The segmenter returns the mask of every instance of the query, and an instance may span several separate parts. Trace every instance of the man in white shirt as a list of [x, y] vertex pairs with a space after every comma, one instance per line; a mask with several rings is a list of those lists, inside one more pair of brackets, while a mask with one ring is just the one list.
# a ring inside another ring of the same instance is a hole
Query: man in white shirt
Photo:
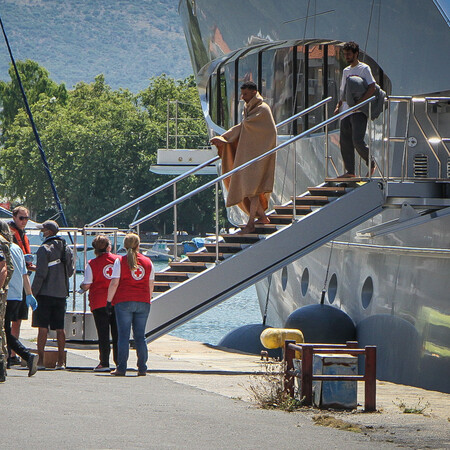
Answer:
[[[357, 112], [353, 112], [343, 118], [340, 125], [340, 146], [346, 172], [339, 177], [346, 178], [351, 178], [355, 177], [355, 149], [369, 167], [369, 161], [368, 163], [369, 150], [364, 140], [367, 124], [367, 114], [358, 110]], [[349, 85], [348, 81], [350, 77], [358, 77], [367, 87], [366, 91], [356, 100], [355, 104], [361, 103], [372, 96], [375, 92], [375, 87], [376, 83], [369, 66], [359, 61], [359, 45], [354, 42], [346, 42], [343, 47], [343, 53], [346, 61], [349, 65], [344, 69], [340, 89], [340, 99], [335, 110], [335, 114], [345, 111], [350, 107], [347, 101]], [[372, 160], [369, 171], [372, 174], [375, 168], [375, 164]]]

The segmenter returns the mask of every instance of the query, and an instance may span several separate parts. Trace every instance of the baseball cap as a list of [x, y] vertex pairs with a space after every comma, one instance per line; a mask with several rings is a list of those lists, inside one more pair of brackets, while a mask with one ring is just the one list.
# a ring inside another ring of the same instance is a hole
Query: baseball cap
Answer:
[[53, 234], [57, 234], [59, 230], [59, 226], [58, 226], [57, 222], [56, 222], [52, 220], [48, 220], [40, 224], [38, 224], [36, 225], [38, 229], [45, 229], [50, 230]]

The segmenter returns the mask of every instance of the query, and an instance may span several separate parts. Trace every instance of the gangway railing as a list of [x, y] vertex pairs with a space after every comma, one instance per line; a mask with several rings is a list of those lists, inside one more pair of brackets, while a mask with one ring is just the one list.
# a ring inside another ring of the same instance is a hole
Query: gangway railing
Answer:
[[[184, 179], [194, 174], [203, 168], [215, 162], [221, 158], [217, 156], [207, 161], [200, 164], [182, 174], [139, 197], [131, 201], [111, 212], [88, 224], [87, 227], [94, 227], [110, 219], [136, 205], [143, 201], [172, 186], [173, 186], [174, 201], [177, 197], [176, 185]], [[302, 111], [284, 120], [276, 125], [277, 130], [282, 127], [325, 105], [332, 100], [332, 97], [328, 97], [322, 100]], [[176, 249], [177, 247], [177, 212], [176, 208], [177, 202], [174, 206], [174, 259], [177, 259]], [[218, 202], [218, 189], [216, 189], [216, 205]], [[216, 222], [218, 219], [217, 210], [216, 212]], [[218, 228], [218, 224], [216, 224], [216, 229]], [[136, 223], [135, 219], [132, 223]]]
[[[376, 98], [373, 96], [363, 102], [320, 123], [286, 141], [261, 155], [250, 160], [224, 174], [223, 174], [175, 200], [130, 224], [130, 228], [133, 228], [154, 217], [176, 205], [186, 200], [208, 188], [216, 184], [251, 165], [271, 155], [318, 130], [340, 119], [347, 114], [356, 110], [367, 104]], [[305, 114], [311, 111], [305, 110], [301, 112]], [[327, 102], [331, 97], [328, 98], [321, 102]]]
[[[403, 149], [401, 159], [401, 168], [399, 177], [402, 182], [413, 177], [408, 177], [408, 146], [412, 144], [410, 135], [411, 121], [413, 120], [424, 139], [437, 165], [438, 178], [440, 178], [442, 171], [442, 163], [437, 152], [432, 144], [441, 144], [446, 152], [447, 158], [450, 158], [450, 151], [447, 143], [450, 142], [450, 138], [442, 136], [430, 116], [428, 110], [429, 103], [446, 102], [450, 102], [450, 97], [424, 97], [402, 96], [390, 96], [387, 100], [388, 104], [387, 111], [387, 118], [385, 126], [386, 130], [383, 140], [383, 159], [388, 177], [390, 173], [390, 152], [389, 147], [390, 143], [403, 143]], [[405, 135], [391, 135], [391, 105], [400, 103], [406, 104], [405, 131]], [[424, 113], [428, 124], [433, 133], [432, 137], [428, 135], [423, 125], [418, 117], [417, 108], [417, 104], [424, 104]]]
[[[181, 203], [208, 188], [215, 185], [215, 195], [216, 199], [215, 204], [215, 220], [216, 224], [215, 228], [216, 242], [215, 251], [216, 257], [215, 261], [217, 265], [219, 261], [219, 233], [218, 218], [219, 214], [218, 205], [218, 195], [220, 182], [241, 170], [273, 154], [299, 140], [322, 128], [328, 129], [327, 126], [354, 111], [358, 110], [364, 105], [369, 104], [369, 118], [371, 109], [370, 103], [375, 99], [375, 95], [366, 100], [330, 118], [295, 136], [263, 154], [239, 166], [224, 174], [223, 174], [186, 194], [145, 216], [131, 223], [129, 228], [134, 228], [160, 214]], [[292, 221], [295, 222], [296, 218], [296, 202], [293, 200], [293, 216]], [[325, 105], [333, 98], [329, 97], [319, 102], [320, 106]], [[310, 113], [310, 107], [300, 113], [296, 114], [297, 118], [304, 114]], [[294, 178], [293, 187], [293, 197], [295, 200], [296, 192], [296, 181]], [[369, 172], [369, 178], [372, 176]], [[328, 140], [328, 135], [325, 139]], [[319, 106], [314, 105], [315, 108]]]

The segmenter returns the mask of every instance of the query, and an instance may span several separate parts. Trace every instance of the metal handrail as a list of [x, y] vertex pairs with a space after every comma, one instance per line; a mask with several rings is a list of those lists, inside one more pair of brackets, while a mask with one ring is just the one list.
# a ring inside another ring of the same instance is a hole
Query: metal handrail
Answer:
[[280, 128], [285, 125], [286, 125], [303, 116], [311, 112], [329, 102], [333, 99], [332, 98], [331, 96], [324, 99], [322, 100], [302, 111], [277, 124], [275, 128]]
[[[450, 152], [446, 144], [446, 139], [442, 137], [430, 117], [427, 108], [429, 102], [436, 101], [449, 101], [450, 97], [424, 97], [402, 96], [389, 96], [387, 111], [388, 115], [387, 122], [387, 136], [382, 139], [386, 141], [386, 146], [384, 150], [384, 156], [387, 167], [387, 175], [389, 178], [389, 143], [394, 142], [403, 143], [403, 147], [401, 171], [400, 179], [403, 181], [408, 177], [407, 169], [408, 157], [408, 151], [407, 142], [409, 135], [411, 116], [417, 127], [427, 144], [431, 153], [436, 161], [438, 169], [440, 175], [442, 164], [436, 151], [433, 147], [425, 130], [418, 118], [416, 112], [416, 103], [420, 102], [425, 104], [425, 116], [428, 122], [439, 141], [448, 155], [450, 155]], [[390, 136], [390, 112], [392, 103], [407, 103], [407, 109], [405, 131], [405, 136]]]
[[165, 183], [143, 195], [131, 201], [119, 208], [92, 222], [87, 225], [88, 227], [92, 227], [101, 223], [117, 215], [135, 205], [148, 198], [180, 181], [219, 159], [219, 156], [217, 156], [205, 162], [204, 162], [173, 179]]
[[[209, 160], [196, 166], [188, 171], [165, 183], [143, 195], [133, 200], [111, 212], [92, 222], [87, 225], [91, 227], [99, 224], [117, 215], [142, 201], [147, 199], [184, 179], [221, 158], [217, 156]], [[277, 129], [311, 112], [326, 103], [331, 101], [332, 97], [327, 98], [283, 121], [276, 125]]]
[[268, 156], [277, 152], [283, 148], [302, 138], [331, 123], [336, 121], [352, 112], [357, 110], [375, 99], [375, 95], [368, 99], [322, 122], [284, 142], [276, 147], [257, 157], [252, 159], [241, 165], [201, 186], [158, 209], [136, 221], [132, 222], [129, 226], [132, 228], [154, 217], [189, 198], [219, 182], [239, 171], [259, 161]]

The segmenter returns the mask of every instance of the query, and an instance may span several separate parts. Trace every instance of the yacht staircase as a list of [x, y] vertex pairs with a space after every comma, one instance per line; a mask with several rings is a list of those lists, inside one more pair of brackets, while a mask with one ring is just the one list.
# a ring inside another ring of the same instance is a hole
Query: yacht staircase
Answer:
[[338, 180], [328, 180], [322, 185], [309, 188], [307, 192], [285, 204], [276, 206], [269, 216], [271, 224], [256, 224], [255, 232], [250, 234], [223, 234], [219, 236], [218, 244], [212, 243], [195, 252], [188, 253], [184, 259], [178, 262], [171, 262], [166, 270], [155, 274], [155, 292], [146, 332], [147, 341], [151, 341], [230, 297], [345, 232], [364, 222], [381, 211], [386, 200], [383, 181]]

